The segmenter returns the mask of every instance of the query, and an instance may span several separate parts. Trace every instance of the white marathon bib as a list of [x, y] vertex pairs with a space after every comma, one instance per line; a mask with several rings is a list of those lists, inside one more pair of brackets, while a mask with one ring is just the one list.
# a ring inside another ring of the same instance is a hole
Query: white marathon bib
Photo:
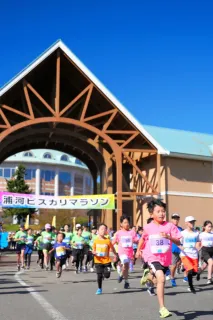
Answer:
[[149, 237], [151, 252], [154, 254], [162, 254], [168, 252], [170, 249], [170, 240], [167, 239], [162, 237], [158, 234], [154, 235], [150, 235]]
[[128, 248], [132, 247], [133, 243], [132, 242], [132, 237], [130, 236], [121, 236], [121, 246], [124, 248]]
[[201, 243], [203, 247], [213, 247], [213, 233], [202, 233], [201, 236]]
[[76, 243], [76, 248], [79, 249], [83, 249], [83, 244], [81, 243]]

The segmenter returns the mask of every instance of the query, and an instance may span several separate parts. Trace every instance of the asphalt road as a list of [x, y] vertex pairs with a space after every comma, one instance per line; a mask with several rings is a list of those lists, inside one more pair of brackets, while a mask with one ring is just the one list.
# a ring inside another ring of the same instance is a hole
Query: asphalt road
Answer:
[[[118, 284], [116, 280], [117, 274], [113, 271], [111, 278], [103, 282], [103, 293], [100, 297], [95, 295], [97, 287], [96, 282], [96, 274], [92, 273], [75, 275], [73, 271], [64, 271], [60, 279], [56, 279], [55, 272], [43, 271], [38, 268], [35, 262], [36, 257], [33, 256], [32, 269], [23, 273], [17, 274], [16, 269], [15, 256], [8, 256], [6, 257], [1, 257], [0, 266], [0, 320], [48, 320], [50, 319], [59, 320], [137, 320], [141, 319], [152, 320], [159, 319], [157, 298], [149, 296], [145, 289], [142, 289], [139, 282], [141, 275], [140, 267], [136, 265], [135, 272], [131, 274], [130, 281], [131, 289], [127, 290], [123, 290], [123, 284]], [[166, 282], [166, 306], [174, 314], [170, 319], [190, 319], [208, 320], [213, 319], [213, 286], [206, 286], [206, 273], [199, 283], [195, 281], [195, 285], [197, 292], [196, 296], [187, 291], [187, 284], [183, 283], [181, 274], [177, 281], [179, 287], [171, 289], [170, 282]]]

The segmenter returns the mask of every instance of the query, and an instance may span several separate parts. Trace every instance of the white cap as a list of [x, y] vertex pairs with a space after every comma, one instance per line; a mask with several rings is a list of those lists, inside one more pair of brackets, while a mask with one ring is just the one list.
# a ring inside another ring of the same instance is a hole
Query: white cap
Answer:
[[196, 219], [192, 216], [188, 216], [185, 218], [185, 222], [189, 222], [196, 221]]
[[76, 228], [80, 228], [81, 226], [81, 224], [76, 224]]
[[51, 225], [48, 223], [46, 224], [45, 225], [45, 229], [51, 229]]

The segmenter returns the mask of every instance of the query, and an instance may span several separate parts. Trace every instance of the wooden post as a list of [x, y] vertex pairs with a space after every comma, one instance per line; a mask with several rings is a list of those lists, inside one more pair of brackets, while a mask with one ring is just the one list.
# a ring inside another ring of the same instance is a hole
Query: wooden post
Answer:
[[157, 188], [159, 195], [161, 192], [161, 158], [160, 154], [157, 153], [157, 178], [158, 188]]
[[122, 215], [122, 154], [121, 150], [117, 150], [116, 155], [116, 172], [117, 190], [117, 229], [119, 229], [120, 223], [120, 218]]

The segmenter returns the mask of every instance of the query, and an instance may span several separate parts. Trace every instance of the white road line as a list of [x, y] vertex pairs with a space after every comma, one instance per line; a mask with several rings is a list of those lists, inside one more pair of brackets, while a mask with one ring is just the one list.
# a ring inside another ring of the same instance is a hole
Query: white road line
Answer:
[[24, 271], [19, 271], [14, 276], [17, 282], [24, 287], [42, 307], [45, 311], [50, 317], [51, 319], [56, 320], [69, 320], [66, 318], [56, 309], [42, 296], [37, 292], [35, 291], [37, 290], [32, 287], [29, 287], [20, 277], [20, 275], [24, 273]]

